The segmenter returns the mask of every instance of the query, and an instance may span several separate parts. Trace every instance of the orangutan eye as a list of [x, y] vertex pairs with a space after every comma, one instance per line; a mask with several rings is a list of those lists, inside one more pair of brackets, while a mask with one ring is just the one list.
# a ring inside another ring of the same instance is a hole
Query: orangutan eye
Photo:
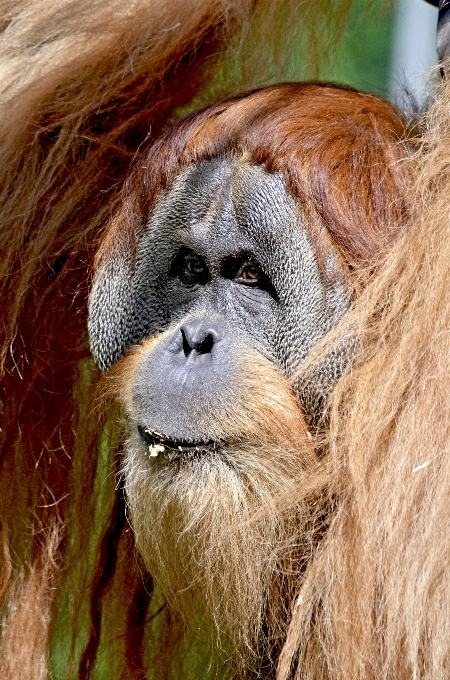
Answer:
[[248, 284], [258, 284], [262, 277], [262, 273], [260, 268], [256, 264], [250, 263], [245, 263], [236, 274], [236, 278], [244, 280]]
[[244, 261], [239, 267], [234, 276], [236, 282], [251, 286], [260, 287], [266, 277], [259, 266], [253, 262], [249, 261]]
[[187, 256], [185, 263], [185, 268], [192, 274], [199, 275], [203, 274], [205, 270], [205, 266], [203, 262], [198, 258], [194, 256]]
[[192, 285], [198, 283], [205, 283], [209, 278], [209, 271], [203, 259], [195, 253], [191, 251], [181, 253], [178, 259], [178, 275], [182, 283], [186, 285]]
[[256, 288], [266, 292], [276, 301], [278, 301], [278, 295], [269, 277], [257, 263], [255, 262], [251, 253], [246, 253], [226, 258], [222, 264], [221, 273], [224, 278], [229, 279], [236, 283], [246, 286]]

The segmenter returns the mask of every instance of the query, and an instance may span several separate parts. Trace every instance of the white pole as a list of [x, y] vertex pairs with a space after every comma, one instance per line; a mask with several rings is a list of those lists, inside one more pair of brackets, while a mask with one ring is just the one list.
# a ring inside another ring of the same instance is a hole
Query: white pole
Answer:
[[391, 63], [388, 88], [388, 95], [390, 100], [403, 106], [424, 106], [432, 93], [432, 86], [428, 79], [428, 75], [433, 66], [437, 65], [436, 38], [436, 32], [438, 9], [423, 0], [400, 0], [396, 15], [391, 56]]

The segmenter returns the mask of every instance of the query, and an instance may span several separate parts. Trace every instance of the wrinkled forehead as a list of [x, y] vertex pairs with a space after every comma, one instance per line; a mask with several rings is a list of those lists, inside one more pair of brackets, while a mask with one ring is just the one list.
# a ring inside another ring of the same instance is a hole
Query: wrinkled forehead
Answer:
[[298, 232], [299, 220], [295, 203], [288, 191], [282, 173], [270, 174], [263, 167], [229, 158], [216, 158], [203, 161], [186, 169], [179, 175], [170, 189], [158, 200], [148, 226], [151, 231], [156, 229], [191, 243], [192, 247], [201, 244], [213, 249], [220, 245], [221, 250], [235, 248], [238, 239], [240, 248], [253, 248], [256, 242], [261, 247], [270, 248], [282, 238], [286, 239]]

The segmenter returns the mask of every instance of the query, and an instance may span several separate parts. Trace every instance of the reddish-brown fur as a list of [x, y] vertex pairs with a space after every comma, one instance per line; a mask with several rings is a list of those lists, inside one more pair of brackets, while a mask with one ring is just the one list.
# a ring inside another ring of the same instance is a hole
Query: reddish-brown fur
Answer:
[[315, 680], [322, 678], [341, 680], [447, 680], [450, 674], [450, 585], [449, 574], [450, 546], [450, 420], [449, 416], [450, 304], [449, 170], [450, 164], [450, 87], [448, 81], [443, 84], [428, 115], [415, 191], [415, 204], [418, 215], [390, 253], [383, 267], [355, 304], [352, 311], [327, 341], [324, 353], [344, 336], [357, 338], [359, 350], [352, 372], [341, 381], [333, 396], [329, 445], [330, 487], [340, 501], [326, 541], [315, 556], [295, 604], [288, 639], [279, 664], [279, 679]]
[[123, 205], [112, 222], [98, 255], [100, 261], [109, 257], [114, 246], [132, 248], [134, 235], [145, 224], [155, 197], [169, 186], [181, 169], [200, 160], [227, 154], [244, 158], [249, 162], [262, 165], [270, 172], [283, 172], [291, 193], [299, 200], [299, 208], [308, 215], [312, 233], [325, 227], [348, 267], [358, 269], [382, 259], [387, 247], [393, 242], [408, 213], [407, 189], [409, 168], [399, 163], [405, 153], [399, 141], [405, 137], [404, 122], [389, 104], [372, 96], [349, 90], [310, 83], [291, 83], [272, 87], [232, 99], [191, 115], [159, 139], [140, 159], [126, 185]]
[[[121, 239], [134, 234], [133, 212], [141, 219], [157, 192], [167, 186], [184, 163], [222, 151], [248, 155], [249, 159], [285, 173], [290, 188], [310, 220], [318, 244], [325, 225], [351, 270], [374, 265], [403, 224], [408, 207], [405, 195], [410, 170], [396, 163], [405, 153], [395, 142], [404, 135], [403, 123], [389, 106], [371, 97], [315, 85], [274, 88], [192, 116], [173, 135], [180, 153], [166, 141], [139, 159], [125, 194], [125, 210], [118, 211], [122, 185], [140, 145], [148, 138], [152, 142], [213, 76], [216, 62], [213, 56], [230, 47], [234, 56], [256, 13], [265, 40], [249, 70], [263, 69], [260, 54], [274, 55], [266, 46], [283, 3], [182, 1], [162, 3], [114, 1], [103, 5], [79, 0], [34, 0], [27, 2], [4, 0], [0, 5], [5, 24], [0, 43], [2, 57], [0, 125], [1, 318], [2, 422], [0, 437], [0, 519], [5, 540], [2, 574], [3, 618], [12, 635], [4, 635], [0, 671], [6, 678], [19, 646], [31, 665], [21, 668], [23, 680], [33, 680], [46, 672], [46, 642], [55, 635], [64, 583], [72, 587], [73, 595], [67, 629], [87, 634], [80, 637], [82, 649], [70, 651], [71, 672], [83, 679], [90, 676], [105, 629], [108, 633], [109, 652], [117, 659], [118, 677], [137, 678], [144, 674], [143, 632], [151, 600], [151, 578], [142, 579], [140, 561], [133, 557], [134, 543], [126, 524], [123, 495], [112, 486], [100, 525], [95, 525], [98, 491], [96, 480], [99, 434], [105, 421], [95, 412], [92, 385], [99, 376], [88, 356], [86, 336], [86, 300], [93, 255], [114, 212], [113, 230], [123, 217]], [[342, 27], [350, 2], [344, 2], [335, 16], [329, 2], [286, 3], [291, 16], [297, 4], [306, 17], [317, 46], [319, 19], [325, 12]], [[208, 101], [258, 79], [217, 82]], [[138, 170], [149, 161], [154, 164], [158, 184]], [[107, 485], [119, 465], [113, 455], [103, 484]], [[28, 610], [35, 613], [26, 629], [18, 625]], [[62, 523], [66, 529], [58, 546], [54, 529]], [[219, 111], [228, 123], [218, 130], [214, 125]], [[88, 618], [78, 616], [89, 593]], [[112, 251], [111, 232], [102, 256]], [[133, 194], [144, 188], [144, 202]], [[42, 608], [48, 613], [43, 631]], [[166, 650], [162, 643], [158, 656], [162, 659]], [[94, 554], [94, 567], [85, 566]], [[95, 551], [89, 539], [96, 534]]]

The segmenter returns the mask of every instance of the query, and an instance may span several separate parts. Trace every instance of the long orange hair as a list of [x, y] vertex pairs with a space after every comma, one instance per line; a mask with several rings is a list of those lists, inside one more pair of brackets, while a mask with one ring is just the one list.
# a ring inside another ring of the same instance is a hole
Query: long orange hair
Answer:
[[337, 385], [330, 408], [329, 450], [327, 459], [330, 492], [338, 502], [327, 538], [313, 560], [294, 605], [290, 630], [279, 666], [278, 680], [294, 677], [303, 680], [322, 678], [369, 680], [391, 679], [444, 680], [450, 676], [450, 637], [448, 613], [450, 605], [449, 561], [450, 557], [450, 485], [449, 350], [450, 302], [448, 282], [450, 277], [449, 186], [450, 136], [448, 123], [450, 112], [450, 84], [443, 84], [429, 113], [421, 148], [413, 203], [416, 216], [391, 251], [380, 271], [355, 303], [353, 309], [319, 351], [318, 361], [345, 338], [359, 348], [351, 372]]
[[382, 259], [383, 255], [396, 238], [409, 213], [407, 190], [411, 167], [400, 163], [407, 153], [399, 142], [405, 139], [405, 121], [393, 107], [378, 98], [348, 89], [312, 83], [287, 83], [270, 87], [233, 98], [189, 115], [157, 140], [147, 153], [141, 155], [125, 186], [123, 204], [112, 220], [99, 252], [98, 259], [108, 258], [112, 248], [133, 248], [136, 231], [145, 225], [157, 193], [165, 190], [184, 167], [201, 160], [228, 154], [245, 158], [248, 162], [262, 165], [270, 172], [282, 172], [292, 193], [302, 209], [319, 218], [349, 269], [358, 269]]
[[[153, 619], [161, 607], [149, 576], [143, 577], [127, 522], [122, 491], [115, 488], [118, 465], [116, 432], [95, 410], [92, 396], [98, 373], [89, 357], [86, 329], [86, 304], [92, 260], [107, 226], [127, 214], [134, 188], [153, 177], [139, 174], [138, 149], [152, 143], [201, 89], [211, 82], [222, 50], [232, 58], [242, 46], [252, 20], [268, 41], [255, 51], [249, 74], [261, 69], [261, 54], [274, 61], [269, 39], [279, 13], [293, 23], [293, 3], [178, 1], [125, 3], [121, 0], [103, 4], [77, 0], [17, 2], [2, 1], [5, 27], [0, 44], [5, 59], [1, 74], [0, 143], [2, 154], [0, 181], [2, 343], [1, 348], [0, 517], [2, 532], [1, 594], [5, 621], [0, 669], [3, 678], [44, 678], [49, 671], [87, 679], [106, 672], [118, 677], [142, 677], [149, 663], [166, 673], [165, 638], [174, 633], [169, 612]], [[294, 196], [305, 198], [330, 232], [351, 270], [361, 261], [370, 263], [393, 239], [408, 210], [404, 197], [410, 170], [394, 163], [405, 154], [396, 141], [404, 135], [404, 123], [388, 105], [350, 91], [309, 85], [269, 89], [193, 115], [177, 128], [178, 145], [190, 129], [204, 155], [243, 143], [254, 161], [285, 173]], [[145, 153], [161, 174], [146, 201], [172, 179], [180, 163], [195, 161], [198, 147], [186, 144], [182, 155], [171, 154], [173, 168], [166, 164], [167, 140]], [[282, 137], [257, 113], [264, 100], [289, 135], [295, 135], [282, 106], [292, 113], [298, 96], [298, 142], [308, 164], [302, 168], [293, 143], [282, 150]], [[329, 2], [300, 5], [314, 39], [323, 20], [343, 26], [351, 0], [334, 9]], [[214, 119], [233, 110], [248, 122], [239, 139], [230, 117], [227, 139], [214, 129]], [[335, 124], [346, 130], [342, 141], [336, 136], [334, 149], [342, 158], [339, 165], [327, 145], [332, 129], [327, 109], [336, 109]], [[240, 81], [215, 83], [210, 99], [252, 82], [247, 72]], [[120, 192], [133, 160], [135, 169], [124, 195]], [[309, 99], [316, 108], [301, 120], [301, 108]], [[322, 162], [314, 162], [313, 128]], [[361, 239], [355, 227], [367, 221], [367, 235]], [[244, 138], [251, 126], [259, 131], [260, 139]], [[373, 200], [361, 200], [364, 188], [372, 192]], [[132, 210], [146, 207], [134, 202]]]

